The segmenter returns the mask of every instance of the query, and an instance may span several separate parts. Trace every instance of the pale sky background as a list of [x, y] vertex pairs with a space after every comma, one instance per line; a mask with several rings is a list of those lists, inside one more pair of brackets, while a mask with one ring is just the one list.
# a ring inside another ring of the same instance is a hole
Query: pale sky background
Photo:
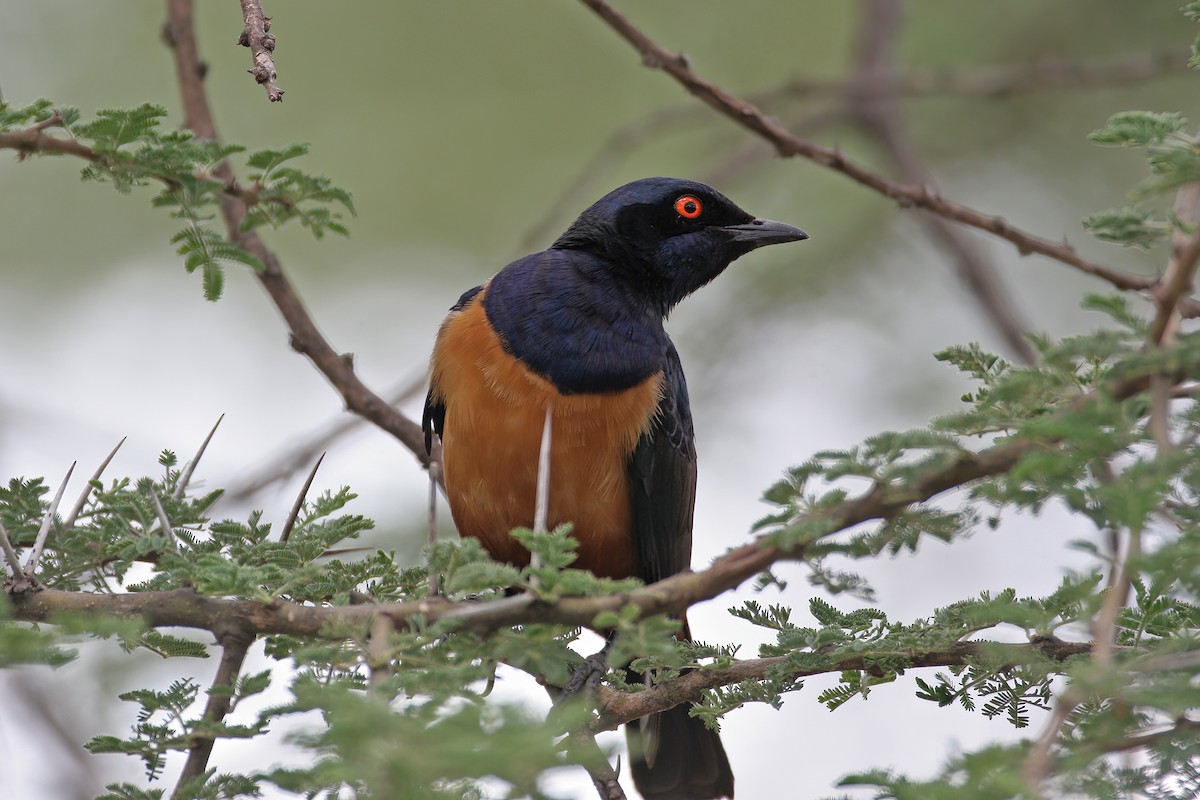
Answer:
[[[266, 234], [333, 346], [353, 353], [364, 380], [382, 392], [421, 373], [440, 318], [459, 295], [523, 252], [528, 231], [550, 213], [558, 232], [591, 200], [627, 180], [657, 173], [703, 179], [747, 137], [714, 115], [665, 131], [613, 162], [570, 207], [555, 206], [565, 187], [612, 132], [664, 106], [688, 106], [688, 96], [662, 76], [639, 67], [636, 56], [581, 5], [570, 3], [379, 4], [366, 13], [309, 1], [273, 5], [282, 105], [269, 105], [247, 74], [249, 51], [232, 46], [241, 26], [236, 2], [199, 3], [201, 45], [219, 128], [226, 138], [256, 148], [311, 141], [305, 165], [353, 191], [360, 209], [349, 238], [315, 242], [298, 230]], [[44, 475], [53, 485], [73, 460], [80, 461], [68, 498], [120, 437], [130, 437], [107, 475], [154, 473], [161, 448], [190, 455], [220, 413], [227, 415], [196, 477], [207, 487], [235, 485], [290, 444], [337, 418], [342, 404], [308, 362], [289, 351], [283, 325], [250, 275], [231, 269], [224, 300], [209, 304], [168, 243], [174, 222], [149, 207], [149, 191], [117, 199], [108, 186], [78, 183], [79, 163], [44, 160], [20, 163], [4, 152], [0, 170], [0, 477]], [[749, 526], [766, 511], [758, 498], [783, 470], [821, 449], [847, 447], [880, 430], [911, 428], [955, 407], [965, 384], [930, 353], [974, 339], [995, 350], [999, 343], [910, 215], [811, 164], [764, 159], [717, 186], [750, 211], [805, 227], [813, 240], [749, 255], [679, 309], [670, 324], [691, 386], [700, 460], [694, 567], [747, 540]], [[1196, 113], [1193, 78], [1185, 75], [1124, 89], [1045, 93], [1009, 100], [913, 100], [904, 118], [946, 195], [1129, 269], [1152, 269], [1159, 260], [1089, 242], [1078, 219], [1121, 202], [1140, 171], [1132, 155], [1092, 148], [1084, 137], [1117, 110], [1145, 108]], [[830, 715], [814, 698], [833, 678], [809, 680], [780, 710], [753, 706], [728, 715], [723, 734], [742, 798], [824, 796], [849, 771], [888, 766], [927, 776], [951, 753], [1015, 734], [1006, 723], [913, 699], [912, 674]], [[179, 123], [171, 62], [156, 35], [164, 13], [157, 3], [0, 1], [0, 91], [14, 105], [46, 96], [84, 109], [162, 102]], [[964, 9], [950, 0], [911, 2], [900, 54], [906, 63], [928, 67], [1027, 63], [1036, 58], [1106, 58], [1188, 45], [1195, 32], [1170, 2], [1017, 2]], [[70, 666], [0, 676], [0, 796], [66, 798], [81, 779], [64, 751], [101, 732], [124, 735], [136, 709], [109, 699], [134, 685], [165, 686], [181, 665], [99, 644]], [[622, 7], [666, 46], [685, 50], [700, 73], [738, 93], [772, 88], [792, 76], [837, 77], [848, 59], [855, 4], [753, 2], [703, 5], [674, 1]], [[1039, 518], [1017, 517], [951, 547], [930, 543], [918, 555], [857, 565], [873, 580], [881, 608], [909, 621], [984, 588], [1045, 595], [1077, 560], [1065, 543], [1094, 534], [1086, 523], [1052, 507]], [[416, 551], [424, 524], [425, 477], [411, 456], [386, 436], [364, 426], [331, 449], [313, 491], [349, 484], [361, 495], [349, 510], [378, 520], [368, 544]], [[1032, 328], [1060, 335], [1103, 324], [1079, 308], [1080, 295], [1106, 287], [1046, 260], [1022, 259], [1008, 246], [979, 237]], [[762, 636], [724, 611], [754, 594], [745, 588], [689, 612], [698, 638], [742, 644], [751, 658]], [[278, 730], [262, 741], [218, 745], [213, 762], [223, 770], [254, 769], [295, 758]], [[108, 780], [141, 780], [140, 764], [129, 757], [90, 758], [82, 781], [97, 793]], [[282, 522], [302, 478], [244, 504], [223, 503], [215, 515], [243, 517], [251, 506]], [[802, 568], [779, 567], [790, 587], [759, 599], [791, 604], [802, 622], [811, 591]], [[543, 691], [520, 676], [504, 675], [495, 697], [545, 705]], [[68, 746], [37, 721], [30, 693], [47, 698], [65, 726]], [[857, 134], [842, 127], [819, 136], [861, 159], [876, 159]], [[555, 774], [549, 784], [565, 796], [592, 796], [585, 775]], [[187, 664], [206, 686], [217, 660]], [[173, 762], [160, 785], [170, 791], [180, 762]], [[246, 670], [262, 669], [261, 647]], [[419, 416], [419, 397], [403, 407]], [[284, 697], [277, 685], [263, 702]]]

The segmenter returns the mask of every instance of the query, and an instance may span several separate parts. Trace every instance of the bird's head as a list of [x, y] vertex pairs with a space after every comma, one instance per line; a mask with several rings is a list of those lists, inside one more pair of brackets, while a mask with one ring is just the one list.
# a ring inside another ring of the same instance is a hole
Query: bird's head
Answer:
[[735, 259], [761, 246], [807, 239], [807, 233], [791, 225], [752, 216], [710, 186], [694, 181], [660, 177], [637, 180], [614, 190], [589, 207], [554, 244], [552, 248], [582, 250], [602, 257], [610, 263], [615, 278], [630, 282], [666, 313], [678, 302], [719, 275]]

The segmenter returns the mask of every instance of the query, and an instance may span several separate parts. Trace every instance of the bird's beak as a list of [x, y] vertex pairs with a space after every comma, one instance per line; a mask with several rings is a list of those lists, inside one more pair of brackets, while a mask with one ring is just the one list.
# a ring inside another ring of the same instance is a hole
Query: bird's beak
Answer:
[[761, 218], [757, 218], [748, 223], [737, 225], [723, 226], [716, 229], [722, 231], [733, 241], [749, 245], [751, 249], [772, 244], [804, 240], [809, 238], [808, 234], [796, 227], [785, 223]]

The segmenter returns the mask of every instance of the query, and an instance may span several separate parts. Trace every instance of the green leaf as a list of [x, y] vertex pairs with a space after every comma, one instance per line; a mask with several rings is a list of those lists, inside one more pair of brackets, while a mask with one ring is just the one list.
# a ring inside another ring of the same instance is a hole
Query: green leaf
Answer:
[[1098, 212], [1083, 220], [1084, 227], [1097, 238], [1104, 241], [1146, 250], [1156, 245], [1172, 234], [1172, 227], [1167, 221], [1155, 219], [1149, 210], [1125, 207], [1121, 209]]
[[1089, 134], [1089, 140], [1097, 144], [1114, 146], [1139, 147], [1162, 143], [1167, 137], [1180, 132], [1186, 127], [1187, 121], [1181, 114], [1173, 112], [1128, 111], [1114, 114], [1103, 127]]

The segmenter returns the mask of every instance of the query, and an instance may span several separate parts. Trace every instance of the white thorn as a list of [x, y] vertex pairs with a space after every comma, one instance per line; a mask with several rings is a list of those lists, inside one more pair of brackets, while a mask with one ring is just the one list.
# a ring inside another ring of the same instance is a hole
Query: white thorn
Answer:
[[26, 562], [25, 571], [26, 577], [33, 579], [45, 544], [49, 534], [49, 531], [69, 480], [77, 463], [73, 462], [66, 474], [53, 500], [49, 506], [43, 519], [33, 547]]
[[64, 533], [73, 529], [76, 521], [86, 504], [92, 489], [91, 483], [99, 480], [103, 472], [124, 443], [128, 437], [123, 437], [101, 463], [86, 484], [76, 503], [65, 521], [62, 529]]

